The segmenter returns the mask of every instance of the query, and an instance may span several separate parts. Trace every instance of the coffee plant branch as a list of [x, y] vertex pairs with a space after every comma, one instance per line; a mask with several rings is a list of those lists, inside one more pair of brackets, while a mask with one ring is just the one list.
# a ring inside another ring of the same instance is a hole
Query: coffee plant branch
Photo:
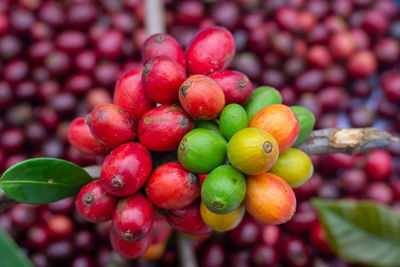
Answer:
[[[314, 130], [306, 140], [296, 147], [309, 155], [337, 153], [355, 154], [365, 152], [372, 149], [384, 147], [399, 141], [399, 138], [393, 136], [389, 133], [385, 131], [381, 131], [375, 128], [351, 128], [347, 129], [335, 128], [330, 129]], [[0, 213], [18, 203], [8, 197], [0, 187]], [[90, 176], [96, 179], [100, 177], [100, 173], [101, 165], [96, 165], [94, 166], [89, 166], [84, 168]]]
[[365, 152], [372, 149], [388, 146], [392, 143], [399, 141], [399, 138], [393, 136], [389, 133], [385, 131], [381, 131], [375, 128], [332, 128], [330, 129], [314, 130], [306, 140], [296, 147], [309, 155], [324, 154], [336, 153], [355, 154]]

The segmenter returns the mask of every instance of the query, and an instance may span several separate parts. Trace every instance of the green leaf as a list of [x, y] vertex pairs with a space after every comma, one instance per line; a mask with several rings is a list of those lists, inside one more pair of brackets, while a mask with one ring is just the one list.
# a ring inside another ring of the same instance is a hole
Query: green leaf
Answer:
[[386, 206], [369, 201], [339, 200], [327, 200], [315, 199], [311, 202], [317, 210], [321, 222], [327, 235], [328, 241], [332, 248], [339, 256], [348, 261], [354, 263], [360, 263], [372, 266], [400, 266], [400, 213], [391, 210]]
[[5, 266], [32, 267], [34, 266], [27, 257], [23, 254], [18, 246], [8, 234], [0, 227], [0, 266]]
[[70, 162], [64, 160], [51, 158], [36, 158], [24, 161], [17, 164], [5, 171], [0, 181], [0, 186], [5, 192], [7, 196], [18, 202], [33, 204], [40, 204], [52, 202], [75, 195], [79, 192], [80, 188], [93, 180], [84, 169]]

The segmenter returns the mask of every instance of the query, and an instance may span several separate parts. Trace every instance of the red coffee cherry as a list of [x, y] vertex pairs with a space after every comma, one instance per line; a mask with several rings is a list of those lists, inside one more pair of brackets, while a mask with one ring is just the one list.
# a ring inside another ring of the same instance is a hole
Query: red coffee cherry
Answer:
[[153, 239], [153, 244], [159, 243], [167, 240], [171, 235], [173, 230], [171, 226], [166, 219], [162, 214], [156, 211], [154, 213], [154, 220], [152, 229]]
[[355, 53], [350, 56], [347, 62], [347, 69], [350, 75], [351, 76], [357, 78], [364, 78], [372, 74], [376, 71], [377, 67], [377, 61], [375, 55], [369, 50], [363, 50]]
[[189, 73], [192, 74], [202, 74], [207, 75], [217, 71], [225, 69], [229, 65], [235, 54], [235, 43], [232, 34], [226, 29], [222, 27], [212, 26], [203, 29], [199, 31], [189, 45], [186, 51], [186, 61]]
[[144, 114], [141, 119], [138, 126], [138, 137], [141, 143], [151, 150], [156, 151], [167, 151], [177, 149], [183, 136], [194, 128], [194, 123], [190, 116], [179, 107], [168, 105], [161, 105], [163, 106], [156, 107]]
[[144, 90], [142, 82], [142, 70], [132, 70], [123, 74], [118, 80], [116, 84], [113, 98], [113, 102], [126, 110], [134, 116], [138, 121], [142, 115], [152, 108], [154, 106], [154, 102], [147, 96]]
[[196, 175], [185, 170], [181, 164], [176, 162], [171, 162], [162, 165], [155, 170], [150, 177], [146, 185], [146, 191], [147, 195], [153, 204], [154, 204], [158, 207], [168, 209], [181, 209], [191, 204], [200, 194], [200, 185], [199, 180]]
[[74, 225], [71, 219], [65, 215], [59, 214], [60, 215], [55, 215], [47, 222], [47, 226], [49, 233], [50, 237], [57, 239], [65, 239], [71, 235], [74, 231]]
[[130, 242], [138, 241], [146, 237], [149, 233], [151, 231], [154, 219], [154, 211], [153, 207], [148, 199], [141, 194], [138, 193], [126, 198], [122, 199], [118, 202], [117, 207], [115, 210], [113, 218], [113, 227], [116, 234], [120, 236], [124, 240]]
[[143, 86], [145, 91], [150, 98], [154, 101], [161, 104], [172, 104], [178, 102], [178, 92], [181, 85], [186, 79], [187, 77], [185, 68], [180, 65], [176, 60], [170, 57], [166, 56], [158, 56], [151, 59], [144, 67], [142, 78]]
[[375, 180], [385, 180], [389, 178], [392, 171], [392, 158], [391, 154], [387, 151], [382, 149], [376, 149], [372, 151], [371, 151], [367, 157], [365, 165], [365, 170], [368, 176]]
[[164, 210], [167, 219], [170, 224], [175, 230], [192, 235], [204, 235], [209, 233], [213, 230], [207, 226], [203, 221], [200, 214], [200, 200], [199, 200], [182, 209], [170, 210]]
[[151, 171], [152, 165], [152, 161], [150, 153], [141, 143], [130, 142], [119, 146], [110, 153], [104, 160], [101, 170], [101, 180], [106, 191], [114, 195], [119, 197], [131, 195], [144, 185]]
[[143, 64], [145, 64], [154, 57], [162, 55], [168, 56], [174, 59], [184, 68], [186, 68], [185, 56], [182, 48], [176, 40], [172, 36], [162, 33], [158, 33], [160, 34], [155, 34], [147, 38], [145, 42], [143, 43], [141, 51], [141, 55]]
[[209, 120], [215, 118], [221, 112], [225, 105], [225, 96], [223, 90], [218, 85], [215, 81], [204, 75], [193, 75], [184, 82], [180, 88], [179, 93], [179, 100], [184, 110], [196, 119], [203, 120]]
[[76, 209], [83, 218], [88, 221], [94, 223], [98, 223], [107, 221], [112, 219], [117, 202], [117, 198], [110, 194], [106, 192], [100, 180], [96, 180], [91, 182], [83, 187], [78, 194], [75, 200]]
[[89, 127], [93, 136], [106, 146], [115, 147], [125, 142], [136, 139], [136, 119], [127, 111], [121, 107], [115, 104], [103, 104], [98, 106], [89, 114], [87, 116], [85, 120]]
[[90, 155], [103, 155], [107, 153], [110, 149], [109, 147], [104, 145], [97, 140], [92, 134], [88, 125], [85, 124], [85, 118], [75, 118], [71, 123], [68, 130], [68, 139], [71, 145], [73, 146], [83, 153]]
[[122, 257], [128, 259], [135, 259], [143, 255], [149, 247], [151, 244], [153, 239], [153, 235], [150, 233], [139, 241], [126, 241], [125, 239], [121, 238], [119, 234], [116, 233], [112, 226], [110, 233], [110, 238], [111, 244], [114, 250]]
[[316, 224], [312, 229], [310, 233], [310, 240], [313, 245], [317, 250], [318, 251], [325, 254], [331, 254], [332, 250], [329, 245], [326, 234], [321, 224]]
[[247, 76], [239, 71], [224, 70], [222, 71], [216, 72], [209, 76], [223, 89], [225, 95], [226, 105], [233, 103], [244, 104], [250, 97], [253, 88], [251, 82]]

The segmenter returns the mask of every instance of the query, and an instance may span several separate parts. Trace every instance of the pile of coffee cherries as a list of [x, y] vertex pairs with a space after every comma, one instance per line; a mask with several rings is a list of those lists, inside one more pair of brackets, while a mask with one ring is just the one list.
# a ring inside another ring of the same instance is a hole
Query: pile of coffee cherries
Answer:
[[[294, 214], [296, 207], [296, 198], [292, 188], [299, 187], [311, 177], [313, 170], [311, 159], [303, 152], [291, 147], [297, 142], [303, 141], [312, 131], [315, 121], [311, 112], [301, 107], [290, 107], [283, 105], [279, 92], [270, 87], [262, 87], [253, 91], [252, 86], [246, 75], [236, 71], [225, 70], [234, 56], [235, 46], [233, 35], [225, 28], [213, 26], [199, 31], [184, 53], [177, 41], [167, 34], [157, 34], [149, 37], [144, 43], [142, 49], [143, 70], [131, 70], [122, 75], [116, 84], [113, 104], [102, 104], [97, 106], [84, 118], [77, 118], [71, 123], [68, 134], [71, 144], [82, 152], [93, 155], [107, 155], [102, 163], [100, 180], [96, 180], [83, 187], [76, 198], [77, 211], [88, 221], [98, 223], [112, 220], [110, 237], [111, 243], [116, 252], [125, 258], [134, 259], [143, 255], [150, 248], [163, 247], [172, 230], [165, 224], [170, 224], [173, 229], [192, 235], [207, 235], [213, 230], [228, 231], [233, 229], [241, 222], [246, 210], [254, 218], [264, 224], [279, 224], [287, 222]], [[174, 158], [152, 170], [152, 156], [148, 150], [157, 152], [176, 151], [178, 162]], [[162, 232], [159, 228], [168, 229]], [[139, 142], [133, 142], [137, 137]], [[225, 164], [228, 158], [230, 164]]]

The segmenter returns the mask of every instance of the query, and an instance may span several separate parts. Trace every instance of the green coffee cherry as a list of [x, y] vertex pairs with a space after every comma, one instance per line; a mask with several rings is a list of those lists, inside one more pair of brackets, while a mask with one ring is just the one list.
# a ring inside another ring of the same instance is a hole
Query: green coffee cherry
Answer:
[[315, 123], [315, 117], [312, 112], [305, 108], [300, 106], [291, 106], [292, 111], [295, 113], [299, 122], [299, 134], [297, 139], [293, 146], [295, 146], [299, 144], [309, 137], [314, 127]]
[[228, 104], [223, 110], [220, 116], [219, 121], [219, 128], [223, 136], [228, 140], [237, 132], [247, 127], [248, 125], [248, 120], [246, 112], [242, 106], [238, 104]]
[[262, 86], [253, 91], [251, 96], [249, 100], [247, 102], [244, 107], [246, 111], [248, 118], [249, 122], [251, 120], [256, 113], [265, 107], [270, 105], [273, 104], [282, 104], [282, 98], [279, 92], [275, 89], [271, 87], [266, 86]]

